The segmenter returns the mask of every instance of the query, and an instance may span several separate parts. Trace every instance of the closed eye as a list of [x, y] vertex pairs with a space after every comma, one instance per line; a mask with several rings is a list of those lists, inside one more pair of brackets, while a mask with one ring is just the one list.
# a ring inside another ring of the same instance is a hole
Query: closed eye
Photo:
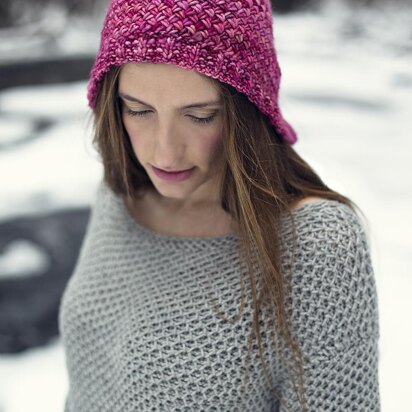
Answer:
[[[215, 112], [214, 114], [210, 116], [205, 118], [200, 118], [195, 116], [187, 115], [196, 123], [209, 123], [215, 118], [216, 114]], [[131, 116], [143, 117], [147, 115], [147, 114], [151, 112], [150, 110], [140, 111], [134, 111], [130, 109], [127, 109], [126, 113]]]

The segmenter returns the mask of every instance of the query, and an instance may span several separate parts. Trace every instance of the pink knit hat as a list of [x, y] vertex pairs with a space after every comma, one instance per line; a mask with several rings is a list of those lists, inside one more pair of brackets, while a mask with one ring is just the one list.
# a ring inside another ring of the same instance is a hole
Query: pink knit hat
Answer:
[[149, 62], [174, 64], [189, 70], [193, 70], [228, 84], [245, 94], [252, 103], [265, 115], [286, 143], [293, 144], [297, 141], [297, 135], [288, 122], [283, 118], [278, 103], [278, 96], [281, 74], [274, 45], [271, 6], [269, 0], [111, 0], [104, 22], [99, 51], [90, 75], [88, 90], [89, 107], [95, 107], [99, 84], [103, 76], [112, 65], [119, 66], [128, 62]]

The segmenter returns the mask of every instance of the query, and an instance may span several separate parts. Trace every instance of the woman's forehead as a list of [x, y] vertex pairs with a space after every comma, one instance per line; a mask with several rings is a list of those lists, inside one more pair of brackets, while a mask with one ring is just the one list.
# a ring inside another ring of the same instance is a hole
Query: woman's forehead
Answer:
[[[123, 65], [120, 70], [118, 88], [120, 93], [131, 95], [135, 93], [144, 94], [146, 97], [153, 94], [179, 96], [189, 97], [194, 99], [198, 98], [210, 100], [218, 100], [220, 95], [218, 81], [196, 71], [187, 70], [176, 65], [153, 63], [141, 62], [139, 63], [128, 63]], [[143, 99], [144, 95], [139, 97]]]
[[120, 69], [120, 74], [121, 78], [127, 79], [130, 77], [138, 76], [145, 80], [151, 79], [155, 80], [159, 78], [168, 78], [174, 81], [184, 81], [190, 83], [203, 83], [217, 87], [219, 82], [213, 78], [195, 70], [189, 70], [183, 67], [174, 64], [158, 63], [146, 62], [129, 62], [122, 65]]

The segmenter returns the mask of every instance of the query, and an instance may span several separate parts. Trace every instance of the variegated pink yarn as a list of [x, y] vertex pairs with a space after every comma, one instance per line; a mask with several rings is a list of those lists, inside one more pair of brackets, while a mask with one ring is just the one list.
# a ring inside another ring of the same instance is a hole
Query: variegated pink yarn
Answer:
[[269, 0], [112, 0], [108, 8], [101, 34], [100, 48], [90, 75], [88, 90], [89, 106], [94, 109], [100, 81], [112, 65], [119, 66], [128, 62], [148, 62], [174, 64], [189, 70], [194, 70], [228, 84], [245, 94], [252, 103], [265, 115], [285, 142], [293, 145], [297, 140], [296, 132], [283, 117], [278, 104], [278, 97], [281, 74], [274, 43], [271, 6]]

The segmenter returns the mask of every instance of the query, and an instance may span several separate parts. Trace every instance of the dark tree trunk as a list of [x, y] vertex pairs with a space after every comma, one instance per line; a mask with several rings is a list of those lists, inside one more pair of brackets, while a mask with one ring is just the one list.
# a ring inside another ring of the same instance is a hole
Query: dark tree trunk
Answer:
[[273, 12], [278, 13], [287, 13], [298, 10], [312, 9], [320, 5], [324, 0], [271, 0], [272, 8]]

